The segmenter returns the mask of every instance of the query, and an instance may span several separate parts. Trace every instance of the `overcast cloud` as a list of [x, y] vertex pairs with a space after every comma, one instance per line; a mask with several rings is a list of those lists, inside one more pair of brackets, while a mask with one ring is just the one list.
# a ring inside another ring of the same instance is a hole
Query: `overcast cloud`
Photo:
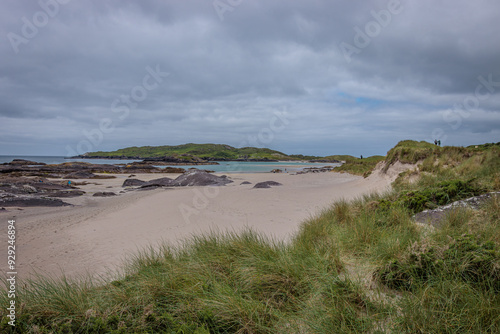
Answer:
[[419, 1], [245, 0], [147, 0], [143, 1], [57, 0], [24, 1], [3, 0], [0, 5], [0, 155], [59, 155], [146, 145], [172, 145], [190, 142], [269, 147], [290, 154], [383, 154], [402, 139], [427, 140], [440, 139], [445, 145], [464, 145], [500, 141], [500, 5], [498, 1], [432, 0]]

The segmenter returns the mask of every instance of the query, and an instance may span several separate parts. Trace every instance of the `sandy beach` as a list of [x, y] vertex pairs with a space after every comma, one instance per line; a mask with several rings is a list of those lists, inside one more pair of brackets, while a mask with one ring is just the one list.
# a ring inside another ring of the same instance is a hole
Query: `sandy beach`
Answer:
[[[249, 228], [280, 240], [287, 240], [307, 218], [315, 215], [338, 199], [352, 199], [367, 193], [387, 190], [393, 177], [376, 173], [366, 179], [348, 174], [327, 172], [296, 175], [261, 173], [228, 175], [234, 182], [222, 187], [192, 187], [162, 188], [146, 191], [128, 191], [123, 193], [122, 183], [129, 176], [121, 174], [112, 179], [86, 180], [89, 184], [79, 187], [88, 194], [76, 198], [64, 199], [75, 206], [54, 208], [10, 208], [6, 211], [0, 211], [0, 228], [7, 232], [7, 221], [14, 218], [16, 222], [16, 262], [19, 278], [27, 278], [36, 272], [57, 277], [63, 273], [69, 277], [78, 277], [82, 275], [109, 275], [119, 269], [126, 258], [150, 245], [154, 246], [164, 241], [174, 245], [193, 235], [213, 231], [239, 231]], [[255, 183], [269, 180], [279, 182], [283, 185], [266, 189], [252, 189]], [[108, 198], [91, 197], [96, 191], [111, 191], [121, 194]], [[138, 174], [134, 177], [146, 181], [159, 177], [153, 174]], [[6, 245], [7, 233], [1, 233], [1, 243]], [[1, 270], [7, 272], [6, 263], [1, 263]], [[240, 184], [245, 181], [252, 184]], [[169, 173], [169, 177], [177, 177]]]

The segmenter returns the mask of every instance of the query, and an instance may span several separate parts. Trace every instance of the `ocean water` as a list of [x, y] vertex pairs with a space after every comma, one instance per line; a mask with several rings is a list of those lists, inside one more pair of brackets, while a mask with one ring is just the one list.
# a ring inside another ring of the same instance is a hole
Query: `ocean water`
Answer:
[[[303, 169], [309, 167], [336, 166], [341, 164], [327, 163], [290, 162], [246, 162], [224, 161], [220, 161], [218, 165], [184, 165], [180, 166], [176, 165], [172, 165], [171, 167], [178, 167], [186, 169], [191, 168], [195, 168], [209, 170], [224, 173], [245, 173], [268, 172], [277, 168], [291, 172], [295, 172]], [[125, 164], [140, 160], [99, 159], [66, 159], [62, 156], [0, 156], [0, 164], [3, 163], [10, 162], [14, 159], [22, 159], [49, 164], [56, 164], [73, 161], [86, 162], [98, 164]], [[169, 166], [159, 166], [157, 167], [164, 168]]]

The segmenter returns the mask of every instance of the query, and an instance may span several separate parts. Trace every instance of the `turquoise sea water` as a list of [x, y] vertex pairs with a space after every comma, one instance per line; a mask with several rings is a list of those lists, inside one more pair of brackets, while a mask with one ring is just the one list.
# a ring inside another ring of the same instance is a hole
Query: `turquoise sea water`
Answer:
[[[295, 172], [307, 167], [335, 166], [340, 164], [326, 163], [289, 162], [248, 162], [222, 161], [217, 165], [196, 165], [179, 166], [173, 165], [170, 167], [178, 167], [186, 169], [194, 167], [192, 168], [204, 169], [224, 173], [242, 173], [269, 172], [274, 169], [278, 168], [283, 170], [286, 169], [290, 172]], [[0, 163], [10, 162], [14, 159], [22, 159], [50, 164], [56, 164], [65, 162], [76, 161], [93, 163], [98, 164], [125, 164], [141, 160], [97, 159], [66, 159], [61, 156], [0, 156]], [[163, 168], [168, 166], [157, 166]]]

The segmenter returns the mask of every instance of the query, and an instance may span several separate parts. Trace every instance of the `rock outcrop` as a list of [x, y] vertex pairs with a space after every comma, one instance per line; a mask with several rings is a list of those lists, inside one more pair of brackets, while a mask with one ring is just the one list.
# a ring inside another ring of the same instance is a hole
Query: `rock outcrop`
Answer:
[[484, 202], [488, 200], [494, 196], [500, 196], [500, 192], [492, 192], [481, 195], [472, 197], [467, 199], [456, 201], [450, 204], [443, 206], [430, 210], [425, 210], [414, 215], [413, 217], [416, 222], [424, 224], [428, 224], [433, 226], [437, 228], [450, 212], [459, 208], [470, 208], [475, 210], [479, 209]]
[[159, 187], [172, 187], [195, 186], [223, 186], [229, 183], [234, 182], [225, 175], [220, 176], [214, 175], [204, 170], [192, 169], [184, 174], [179, 176], [175, 179], [171, 179], [166, 177], [148, 181], [144, 181], [136, 179], [129, 179], [125, 180], [122, 186], [125, 187], [138, 187], [141, 189], [151, 189]]
[[107, 174], [112, 173], [120, 174], [125, 173], [183, 173], [186, 171], [182, 168], [170, 168], [172, 167], [163, 168], [155, 167], [149, 164], [133, 164], [121, 165], [99, 164], [93, 164], [85, 162], [67, 162], [59, 164], [55, 164], [47, 165], [43, 164], [33, 165], [33, 162], [25, 163], [19, 163], [12, 161], [13, 162], [0, 165], [0, 175], [27, 176], [34, 176], [56, 178], [76, 179], [89, 178], [95, 179], [98, 178], [111, 178], [114, 176], [106, 175], [96, 175], [93, 173], [103, 173]]
[[45, 178], [34, 179], [23, 177], [14, 178], [12, 177], [2, 177], [0, 180], [0, 206], [57, 206], [70, 205], [54, 198], [55, 197], [73, 197], [82, 196], [84, 192], [64, 183], [58, 183], [50, 182]]
[[255, 184], [253, 188], [271, 188], [273, 186], [280, 186], [283, 184], [273, 181], [263, 181], [265, 182], [260, 182], [256, 184]]
[[26, 207], [39, 206], [52, 207], [69, 206], [71, 205], [59, 199], [50, 198], [44, 197], [22, 196], [17, 195], [11, 196], [6, 196], [0, 193], [0, 206], [5, 207]]
[[107, 197], [116, 196], [116, 193], [112, 192], [97, 192], [93, 194], [93, 197]]
[[31, 161], [23, 159], [13, 159], [13, 161], [9, 163], [3, 163], [3, 165], [14, 165], [18, 166], [37, 165], [47, 165], [44, 163]]
[[130, 179], [125, 180], [123, 184], [122, 183], [122, 187], [132, 187], [141, 186], [147, 183], [147, 181], [144, 181], [137, 179], [132, 178]]
[[163, 178], [155, 179], [147, 182], [142, 185], [141, 184], [141, 188], [158, 187], [166, 187], [173, 186], [173, 184], [174, 180], [170, 178], [166, 177]]
[[172, 182], [172, 186], [223, 186], [234, 181], [228, 179], [226, 175], [218, 176], [209, 173], [203, 170], [193, 169], [178, 177]]

